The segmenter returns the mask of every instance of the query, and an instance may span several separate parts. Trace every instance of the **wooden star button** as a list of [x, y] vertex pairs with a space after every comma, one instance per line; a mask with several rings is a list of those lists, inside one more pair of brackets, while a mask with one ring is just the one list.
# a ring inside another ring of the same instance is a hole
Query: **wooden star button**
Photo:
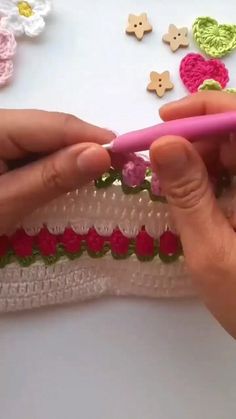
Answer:
[[144, 34], [152, 31], [152, 27], [150, 24], [146, 13], [141, 13], [143, 14], [135, 16], [137, 15], [130, 14], [128, 18], [129, 25], [126, 29], [126, 33], [129, 34], [135, 35], [138, 40], [142, 40]]
[[188, 30], [186, 27], [181, 28], [177, 28], [175, 25], [171, 24], [169, 27], [168, 33], [166, 33], [163, 37], [163, 42], [170, 44], [170, 47], [172, 51], [173, 52], [177, 51], [180, 47], [189, 47]]
[[171, 90], [175, 87], [174, 86], [170, 79], [170, 75], [169, 71], [166, 71], [162, 73], [152, 72], [150, 74], [150, 80], [151, 80], [147, 87], [147, 90], [152, 92], [154, 90], [159, 97], [163, 97], [166, 91]]

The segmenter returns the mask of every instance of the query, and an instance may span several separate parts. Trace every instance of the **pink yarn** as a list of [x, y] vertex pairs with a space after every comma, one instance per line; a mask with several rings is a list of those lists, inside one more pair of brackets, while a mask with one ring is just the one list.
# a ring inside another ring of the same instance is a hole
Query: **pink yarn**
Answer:
[[136, 156], [135, 157], [132, 161], [127, 162], [124, 166], [122, 172], [123, 180], [126, 185], [130, 187], [140, 186], [143, 182], [145, 179], [146, 172], [147, 168], [147, 163], [143, 158]]
[[115, 230], [112, 234], [110, 239], [111, 247], [113, 253], [119, 255], [126, 255], [128, 252], [130, 243], [130, 239], [126, 237], [122, 234], [120, 230]]
[[161, 196], [161, 191], [159, 179], [157, 175], [153, 171], [151, 182], [151, 191], [153, 195], [157, 196]]
[[152, 257], [154, 254], [154, 239], [144, 230], [141, 230], [136, 238], [136, 252], [138, 256], [143, 257]]
[[22, 229], [18, 230], [17, 230], [11, 238], [11, 244], [14, 251], [16, 255], [23, 258], [32, 256], [33, 253], [34, 237], [30, 236]]
[[1, 86], [5, 85], [12, 76], [13, 74], [13, 63], [11, 60], [7, 60], [5, 61], [0, 62], [0, 86]]
[[0, 31], [0, 86], [1, 86], [5, 85], [12, 76], [13, 74], [13, 63], [11, 59], [14, 55], [16, 51], [16, 46], [17, 46], [13, 33], [7, 30], [1, 28]]
[[81, 248], [82, 240], [82, 236], [75, 233], [73, 229], [69, 228], [66, 228], [64, 232], [60, 238], [60, 241], [63, 245], [66, 251], [73, 254], [74, 253], [80, 252]]
[[17, 44], [13, 33], [9, 31], [4, 29], [0, 29], [0, 60], [8, 60], [8, 59], [13, 57], [16, 51]]
[[199, 86], [207, 79], [213, 79], [217, 81], [221, 84], [222, 88], [225, 88], [229, 80], [229, 76], [228, 71], [223, 62], [217, 59], [206, 59], [200, 54], [190, 53], [185, 56], [182, 60], [180, 64], [180, 76], [184, 84], [188, 90], [192, 93], [197, 92]]
[[160, 236], [159, 249], [160, 253], [167, 256], [171, 256], [177, 253], [180, 249], [180, 243], [178, 238], [175, 234], [170, 231], [166, 231]]

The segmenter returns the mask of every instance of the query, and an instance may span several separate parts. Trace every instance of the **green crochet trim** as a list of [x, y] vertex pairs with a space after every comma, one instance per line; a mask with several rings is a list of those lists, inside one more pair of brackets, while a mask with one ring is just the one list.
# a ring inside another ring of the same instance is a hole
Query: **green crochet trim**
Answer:
[[[115, 184], [121, 185], [122, 190], [124, 194], [128, 195], [132, 194], [134, 195], [139, 193], [145, 190], [148, 191], [151, 201], [157, 201], [163, 203], [168, 202], [164, 196], [157, 196], [152, 193], [151, 188], [151, 170], [148, 170], [146, 178], [143, 183], [139, 186], [134, 187], [130, 187], [124, 184], [121, 173], [113, 169], [110, 169], [109, 173], [105, 173], [102, 177], [95, 181], [95, 187], [98, 189], [102, 189], [107, 188]], [[231, 181], [230, 177], [225, 174], [220, 177], [217, 187], [216, 196], [217, 198], [222, 194], [223, 190], [230, 186]], [[217, 89], [210, 89], [211, 83], [205, 87], [200, 90], [219, 90]], [[213, 84], [218, 82], [212, 81], [212, 85]]]
[[231, 53], [236, 49], [236, 25], [229, 25], [225, 24], [219, 25], [217, 21], [209, 17], [200, 17], [195, 20], [192, 27], [194, 38], [200, 49], [206, 53], [209, 57], [219, 58]]
[[150, 199], [153, 201], [158, 201], [164, 203], [166, 202], [166, 198], [163, 196], [157, 196], [152, 193], [151, 188], [151, 172], [149, 169], [147, 172], [147, 176], [143, 183], [142, 184], [138, 186], [132, 187], [127, 186], [123, 181], [121, 173], [113, 169], [109, 169], [111, 170], [107, 173], [105, 173], [102, 177], [95, 181], [95, 187], [98, 189], [102, 189], [107, 188], [116, 183], [120, 184], [122, 188], [123, 193], [128, 195], [133, 194], [137, 194], [141, 192], [142, 191], [147, 190], [149, 193]]
[[201, 91], [206, 91], [210, 90], [210, 91], [214, 90], [217, 91], [221, 91], [229, 93], [236, 93], [236, 88], [230, 88], [222, 89], [222, 87], [220, 83], [212, 79], [208, 79], [204, 81], [202, 85], [199, 86], [198, 90]]
[[171, 255], [165, 255], [160, 252], [157, 240], [154, 241], [154, 250], [151, 256], [140, 256], [136, 251], [135, 241], [131, 239], [127, 253], [123, 254], [117, 254], [111, 251], [111, 247], [109, 243], [105, 243], [103, 249], [98, 252], [93, 252], [88, 249], [85, 244], [83, 244], [80, 251], [76, 253], [70, 253], [66, 252], [64, 248], [59, 244], [57, 248], [56, 254], [48, 257], [42, 255], [38, 249], [34, 249], [32, 256], [26, 257], [19, 257], [11, 250], [4, 256], [0, 258], [0, 269], [1, 269], [10, 264], [16, 262], [23, 267], [26, 268], [38, 261], [44, 261], [45, 265], [49, 266], [54, 264], [62, 258], [66, 256], [68, 259], [72, 260], [79, 259], [86, 252], [91, 258], [96, 259], [104, 257], [107, 253], [111, 252], [112, 257], [117, 260], [125, 260], [132, 256], [132, 255], [136, 255], [137, 259], [143, 262], [147, 262], [151, 261], [157, 257], [164, 263], [169, 263], [177, 261], [183, 254], [181, 247], [175, 254]]

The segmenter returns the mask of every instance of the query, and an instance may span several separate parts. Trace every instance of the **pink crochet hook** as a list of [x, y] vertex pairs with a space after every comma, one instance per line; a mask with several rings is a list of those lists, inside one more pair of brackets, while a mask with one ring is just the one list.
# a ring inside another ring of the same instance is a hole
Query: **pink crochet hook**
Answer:
[[211, 135], [228, 134], [236, 131], [236, 112], [227, 112], [225, 113], [199, 116], [181, 119], [165, 122], [151, 127], [131, 132], [118, 136], [110, 143], [103, 146], [105, 148], [110, 151], [122, 153], [127, 152], [135, 152], [148, 150], [153, 142], [162, 136], [171, 135], [181, 136], [192, 142], [193, 142], [200, 137], [207, 137]]

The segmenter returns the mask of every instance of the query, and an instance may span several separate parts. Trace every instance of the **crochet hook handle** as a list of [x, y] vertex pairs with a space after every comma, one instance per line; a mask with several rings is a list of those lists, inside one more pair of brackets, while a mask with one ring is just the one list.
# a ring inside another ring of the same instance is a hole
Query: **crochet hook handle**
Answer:
[[109, 144], [104, 145], [104, 148], [111, 151], [120, 153], [129, 152], [135, 152], [148, 150], [153, 142], [162, 136], [171, 135], [181, 136], [192, 142], [193, 142], [200, 137], [207, 137], [211, 135], [228, 134], [236, 131], [236, 112], [227, 112], [225, 113], [199, 116], [181, 119], [165, 122], [151, 127], [131, 132], [118, 136]]

